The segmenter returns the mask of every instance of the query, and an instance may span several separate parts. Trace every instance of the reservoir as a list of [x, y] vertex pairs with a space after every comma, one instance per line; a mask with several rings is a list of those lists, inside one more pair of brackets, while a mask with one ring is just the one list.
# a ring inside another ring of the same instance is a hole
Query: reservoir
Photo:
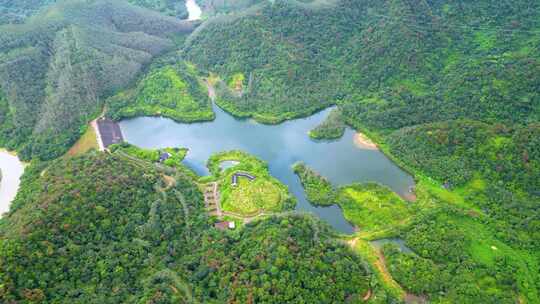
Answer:
[[22, 162], [18, 158], [18, 157], [3, 150], [0, 150], [0, 171], [1, 175], [0, 186], [0, 216], [9, 210], [9, 207], [16, 195], [19, 187], [20, 182], [20, 178], [24, 171], [24, 166]]
[[297, 210], [312, 212], [342, 233], [352, 233], [354, 228], [345, 220], [339, 207], [335, 205], [330, 207], [314, 207], [307, 201], [301, 184], [291, 167], [295, 162], [302, 161], [328, 179], [336, 186], [359, 182], [375, 181], [388, 186], [401, 196], [406, 196], [414, 181], [412, 177], [402, 170], [378, 150], [362, 148], [355, 144], [354, 139], [356, 132], [349, 127], [341, 139], [333, 141], [313, 141], [308, 135], [309, 131], [323, 121], [332, 109], [327, 109], [306, 118], [287, 121], [278, 125], [265, 125], [257, 123], [250, 119], [236, 119], [215, 105], [216, 120], [210, 122], [187, 124], [178, 123], [166, 118], [156, 117], [142, 117], [121, 121], [120, 126], [126, 141], [143, 148], [185, 147], [189, 149], [184, 163], [201, 175], [207, 175], [206, 161], [214, 153], [231, 150], [242, 150], [254, 155], [268, 163], [271, 174], [289, 187], [290, 192], [298, 199]]

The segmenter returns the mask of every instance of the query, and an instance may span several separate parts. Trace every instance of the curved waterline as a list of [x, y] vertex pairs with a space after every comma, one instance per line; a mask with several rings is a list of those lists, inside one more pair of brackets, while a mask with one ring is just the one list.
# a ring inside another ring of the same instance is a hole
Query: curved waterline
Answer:
[[9, 210], [10, 205], [16, 195], [19, 188], [20, 182], [20, 178], [24, 171], [24, 165], [17, 156], [4, 150], [0, 150], [0, 171], [2, 177], [0, 183], [0, 216]]
[[263, 125], [248, 119], [236, 119], [218, 107], [214, 106], [216, 117], [215, 121], [190, 124], [182, 124], [166, 118], [154, 117], [141, 117], [123, 121], [119, 124], [127, 141], [142, 148], [189, 147], [189, 152], [184, 162], [200, 175], [209, 174], [205, 163], [211, 155], [218, 152], [230, 150], [243, 150], [267, 162], [271, 174], [289, 187], [290, 192], [298, 199], [297, 209], [314, 213], [339, 231], [345, 233], [353, 233], [354, 227], [343, 218], [342, 210], [336, 205], [329, 207], [315, 207], [307, 201], [301, 183], [291, 168], [294, 163], [302, 161], [337, 185], [372, 181], [387, 185], [397, 193], [404, 196], [414, 184], [413, 178], [392, 162], [381, 151], [359, 148], [354, 141], [355, 131], [348, 128], [341, 139], [333, 141], [313, 141], [309, 137], [307, 132], [323, 121], [331, 109], [325, 110], [306, 118], [287, 121], [278, 125]]

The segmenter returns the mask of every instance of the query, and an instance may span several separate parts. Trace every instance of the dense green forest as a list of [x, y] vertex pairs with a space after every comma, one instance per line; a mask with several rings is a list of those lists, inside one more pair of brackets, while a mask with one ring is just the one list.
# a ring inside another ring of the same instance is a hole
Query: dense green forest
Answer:
[[35, 158], [50, 159], [60, 156], [70, 147], [83, 132], [88, 121], [102, 111], [104, 97], [129, 84], [152, 58], [175, 46], [171, 36], [189, 33], [195, 28], [193, 24], [162, 16], [154, 12], [131, 6], [126, 3], [106, 0], [86, 1], [76, 1], [61, 2], [30, 18], [25, 24], [0, 26], [0, 91], [5, 101], [1, 102], [3, 118], [0, 122], [1, 145], [18, 151], [23, 159]]
[[[539, 303], [540, 276], [540, 2], [527, 0], [504, 1], [430, 0], [196, 0], [203, 10], [204, 22], [186, 22], [185, 0], [63, 0], [0, 0], [0, 146], [17, 151], [22, 160], [33, 160], [23, 176], [22, 187], [8, 214], [0, 220], [0, 303], [360, 303], [365, 295], [370, 303], [398, 303], [409, 295], [435, 303]], [[328, 119], [308, 134], [315, 139], [339, 139], [347, 125], [370, 136], [387, 155], [416, 178], [415, 200], [406, 201], [386, 187], [372, 183], [336, 187], [302, 163], [294, 168], [312, 204], [324, 206], [337, 204], [357, 231], [351, 236], [339, 235], [312, 216], [284, 213], [256, 220], [234, 231], [217, 231], [204, 209], [201, 185], [212, 179], [229, 186], [233, 171], [238, 169], [262, 175], [256, 188], [244, 179], [240, 188], [227, 187], [224, 198], [230, 208], [239, 208], [231, 193], [250, 198], [242, 203], [250, 209], [256, 195], [279, 197], [269, 209], [278, 213], [295, 205], [285, 186], [270, 176], [267, 165], [251, 156], [237, 152], [215, 156], [208, 162], [212, 177], [199, 177], [180, 163], [188, 150], [168, 147], [173, 157], [166, 163], [157, 165], [160, 151], [146, 150], [126, 144], [112, 147], [112, 154], [92, 152], [73, 158], [60, 158], [87, 129], [88, 122], [104, 112], [115, 120], [143, 115], [161, 115], [183, 122], [214, 119], [204, 82], [216, 90], [216, 103], [230, 113], [269, 124], [304, 116], [335, 105]], [[412, 252], [405, 252], [390, 243], [377, 251], [369, 242], [389, 238], [401, 239]], [[219, 160], [246, 161], [234, 170], [219, 171]]]
[[[250, 224], [238, 232], [225, 233], [212, 228], [203, 208], [203, 198], [193, 178], [161, 167], [116, 153], [110, 154], [91, 152], [82, 156], [48, 163], [35, 163], [26, 171], [20, 192], [9, 214], [0, 220], [0, 298], [3, 303], [219, 303], [229, 302], [248, 303], [310, 303], [314, 302], [329, 303], [357, 302], [370, 288], [370, 273], [360, 258], [336, 239], [329, 227], [310, 216], [296, 215], [283, 215]], [[172, 185], [165, 182], [164, 175], [172, 176], [175, 181]]]
[[326, 206], [335, 204], [336, 194], [336, 190], [332, 184], [327, 179], [316, 172], [303, 163], [296, 163], [292, 168], [296, 174], [299, 178], [305, 191], [307, 199], [314, 205], [321, 206]]
[[341, 111], [338, 109], [333, 109], [323, 123], [322, 123], [309, 132], [309, 136], [314, 139], [325, 140], [330, 140], [337, 139], [342, 137], [345, 131], [345, 124], [342, 117]]

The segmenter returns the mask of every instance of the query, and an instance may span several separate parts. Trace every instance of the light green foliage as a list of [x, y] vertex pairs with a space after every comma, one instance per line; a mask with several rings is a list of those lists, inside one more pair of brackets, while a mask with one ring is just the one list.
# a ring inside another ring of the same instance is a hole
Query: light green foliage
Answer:
[[149, 116], [164, 116], [182, 122], [190, 122], [212, 120], [215, 116], [211, 107], [210, 101], [203, 86], [199, 82], [196, 75], [194, 74], [194, 70], [184, 63], [179, 63], [173, 66], [168, 66], [157, 68], [152, 71], [140, 81], [136, 88], [120, 93], [108, 100], [110, 111], [109, 115], [115, 119], [140, 116], [144, 115]]
[[393, 228], [405, 224], [411, 217], [413, 213], [413, 207], [398, 196], [391, 190], [387, 187], [372, 183], [366, 184], [355, 184], [348, 186], [341, 187], [338, 192], [337, 202], [342, 209], [345, 217], [348, 221], [359, 227], [362, 232], [370, 232]]
[[[213, 155], [208, 162], [208, 167], [210, 171], [218, 180], [220, 189], [222, 209], [229, 212], [243, 216], [253, 216], [261, 213], [278, 212], [294, 208], [296, 202], [289, 192], [287, 187], [269, 174], [267, 164], [252, 156], [240, 151], [230, 151]], [[238, 172], [245, 172], [255, 177], [254, 181], [244, 177], [238, 177], [238, 183], [235, 187], [232, 183], [232, 176]], [[222, 172], [220, 171], [219, 164], [223, 161], [229, 161], [231, 160], [238, 161], [239, 164]]]
[[293, 167], [294, 172], [299, 178], [305, 191], [308, 201], [315, 205], [320, 206], [329, 206], [334, 204], [336, 199], [336, 191], [331, 183], [327, 179], [311, 169], [303, 163], [296, 163]]
[[342, 137], [345, 131], [345, 124], [342, 117], [341, 118], [341, 113], [339, 109], [333, 109], [330, 113], [326, 119], [318, 126], [309, 132], [309, 136], [314, 139], [325, 139], [327, 140], [338, 139]]
[[[436, 302], [486, 301], [500, 303], [514, 303], [518, 297], [533, 303], [538, 302], [538, 293], [534, 282], [538, 281], [538, 273], [532, 269], [538, 269], [538, 263], [532, 256], [512, 248], [496, 239], [490, 231], [476, 219], [447, 208], [443, 208], [426, 214], [413, 222], [404, 232], [407, 244], [415, 253], [408, 254], [402, 253], [390, 247], [385, 247], [384, 252], [391, 272], [395, 279], [408, 290], [414, 293], [427, 295]], [[445, 290], [444, 294], [439, 292]]]

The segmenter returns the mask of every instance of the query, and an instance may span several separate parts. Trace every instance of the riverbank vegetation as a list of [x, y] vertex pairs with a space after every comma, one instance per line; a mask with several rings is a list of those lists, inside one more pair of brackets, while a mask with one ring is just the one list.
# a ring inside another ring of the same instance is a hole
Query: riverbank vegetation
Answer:
[[303, 163], [296, 163], [292, 168], [294, 172], [299, 178], [306, 194], [307, 200], [314, 205], [319, 206], [329, 206], [334, 204], [336, 199], [336, 190], [332, 184], [324, 177], [319, 174], [307, 166]]
[[413, 214], [413, 206], [405, 201], [387, 187], [373, 183], [368, 183], [364, 184], [355, 184], [342, 187], [338, 190], [337, 202], [343, 211], [344, 216], [348, 221], [356, 226], [364, 233], [368, 232], [381, 231], [388, 229], [394, 229], [407, 223]]
[[[264, 162], [248, 154], [240, 151], [230, 151], [216, 154], [210, 157], [208, 161], [208, 167], [210, 171], [218, 181], [221, 198], [221, 208], [226, 212], [243, 217], [255, 216], [260, 214], [267, 213], [279, 212], [293, 209], [296, 203], [295, 199], [290, 194], [288, 188], [279, 181], [270, 175], [267, 164]], [[239, 163], [233, 167], [222, 171], [219, 166], [222, 161], [237, 161]], [[233, 184], [233, 176], [239, 173], [246, 173], [254, 179], [241, 176], [236, 177], [237, 184]]]
[[149, 72], [138, 84], [135, 88], [119, 93], [108, 100], [108, 110], [107, 115], [116, 120], [127, 118], [142, 116], [161, 116], [169, 118], [179, 122], [192, 122], [213, 120], [215, 118], [207, 92], [207, 90], [200, 82], [193, 67], [186, 63], [182, 62], [173, 65], [169, 65], [157, 68]]
[[[146, 149], [137, 147], [128, 143], [122, 143], [110, 146], [109, 149], [112, 153], [119, 151], [142, 160], [152, 163], [156, 163], [160, 162], [167, 166], [174, 167], [178, 167], [182, 166], [181, 162], [183, 161], [188, 152], [188, 148], [175, 148], [153, 149]], [[162, 156], [167, 156], [163, 159], [161, 159]]]
[[344, 135], [346, 126], [341, 115], [340, 110], [336, 108], [332, 110], [326, 119], [319, 125], [309, 132], [309, 136], [313, 139], [322, 140], [328, 140], [339, 139]]

